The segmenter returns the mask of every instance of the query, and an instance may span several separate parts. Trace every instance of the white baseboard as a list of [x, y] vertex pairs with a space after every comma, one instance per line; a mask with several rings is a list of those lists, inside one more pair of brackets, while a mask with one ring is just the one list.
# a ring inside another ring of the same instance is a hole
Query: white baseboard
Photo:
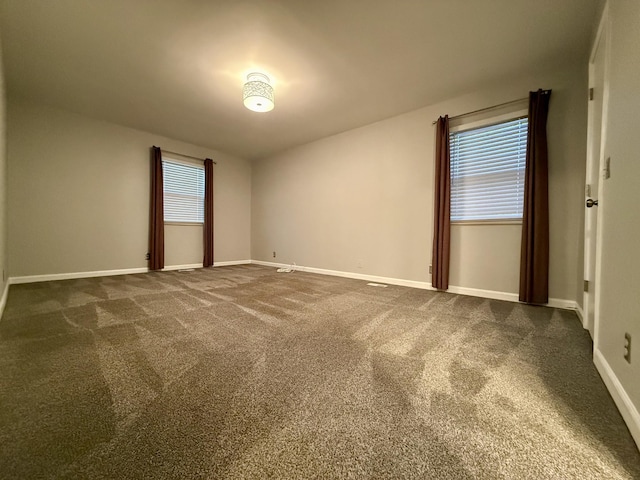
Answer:
[[447, 292], [452, 293], [471, 296], [514, 302], [518, 302], [519, 298], [518, 294], [514, 293], [479, 289], [464, 287], [453, 286], [449, 286]]
[[174, 265], [166, 266], [161, 270], [164, 271], [170, 271], [183, 270], [192, 269], [203, 268], [203, 264], [202, 263], [198, 263], [196, 264], [192, 264]]
[[[189, 264], [177, 265], [165, 266], [162, 271], [169, 271], [182, 270], [193, 269], [204, 268], [202, 263], [195, 264]], [[213, 267], [217, 267], [230, 266], [250, 264], [252, 260], [235, 260], [233, 261], [214, 262]]]
[[584, 312], [581, 306], [576, 302], [575, 311], [580, 321], [584, 328], [586, 328], [585, 323]]
[[[19, 284], [61, 280], [75, 279], [119, 275], [146, 273], [150, 270], [146, 267], [138, 267], [140, 268], [120, 269], [96, 271], [76, 272], [56, 274], [34, 275], [26, 276], [10, 277], [7, 284]], [[202, 268], [202, 263], [196, 264], [174, 265], [167, 266], [161, 271], [172, 271], [184, 269], [189, 269]], [[252, 260], [241, 260], [235, 261], [214, 262], [214, 267], [221, 266], [226, 266], [250, 264]]]
[[[422, 289], [435, 290], [430, 282], [408, 280], [389, 277], [385, 277], [349, 272], [339, 271], [310, 267], [255, 260], [250, 263], [277, 268], [291, 268], [294, 270], [362, 280], [378, 283], [383, 283]], [[485, 298], [515, 302], [519, 302], [519, 295], [515, 293], [504, 292], [463, 287], [453, 286], [449, 286], [447, 292], [451, 293]], [[578, 304], [574, 301], [561, 299], [551, 298], [546, 306], [563, 309], [576, 310]]]
[[4, 288], [1, 299], [0, 300], [0, 319], [1, 319], [5, 308], [8, 296], [9, 289], [10, 283], [8, 280], [7, 282], [5, 282]]
[[593, 336], [593, 331], [588, 329], [587, 321], [583, 308], [576, 301], [576, 306], [575, 311], [578, 317], [581, 324], [585, 330], [587, 330], [592, 340], [594, 339]]
[[416, 281], [401, 279], [348, 272], [339, 271], [294, 265], [269, 262], [256, 260], [252, 260], [251, 264], [255, 264], [278, 268], [292, 268], [293, 270], [326, 275], [363, 280], [371, 282], [425, 289], [432, 289], [431, 284], [427, 282]]
[[[292, 265], [279, 263], [271, 262], [256, 260], [251, 260], [251, 264], [253, 264], [270, 267], [279, 268], [289, 267]], [[293, 267], [297, 270], [301, 270], [301, 267], [297, 266]]]
[[230, 266], [251, 264], [253, 262], [250, 260], [239, 260], [235, 261], [232, 261], [214, 262], [214, 267]]
[[617, 377], [600, 350], [596, 348], [594, 351], [594, 363], [622, 416], [631, 434], [639, 449], [640, 449], [640, 414]]
[[149, 270], [145, 267], [141, 267], [139, 268], [121, 269], [97, 271], [77, 272], [56, 274], [34, 275], [29, 276], [9, 277], [9, 284], [17, 284], [32, 283], [48, 281], [75, 279], [119, 275], [145, 273]]
[[[455, 286], [449, 286], [447, 292], [452, 293], [471, 296], [514, 302], [519, 303], [519, 294], [517, 293], [496, 291]], [[571, 310], [576, 310], [577, 304], [575, 301], [555, 298], [550, 298], [546, 306], [556, 308]]]
[[[293, 266], [294, 270], [325, 275], [356, 279], [372, 282], [430, 290], [434, 290], [430, 282], [419, 281], [372, 275], [301, 266]], [[145, 273], [149, 271], [147, 267], [138, 268], [54, 274], [10, 277], [8, 284], [17, 284], [47, 281], [73, 279], [130, 274]], [[450, 286], [447, 292], [452, 293], [513, 302], [518, 302], [518, 294], [513, 293], [454, 286]], [[279, 263], [256, 260], [235, 260], [231, 261], [214, 262], [214, 267], [254, 264], [277, 268], [290, 268], [290, 264]], [[577, 310], [578, 306], [576, 301], [552, 298], [548, 302], [549, 307]], [[202, 264], [167, 265], [162, 271], [169, 271], [202, 268]]]
[[555, 308], [570, 310], [576, 311], [577, 307], [577, 302], [572, 300], [560, 299], [554, 298], [550, 298], [547, 306]]

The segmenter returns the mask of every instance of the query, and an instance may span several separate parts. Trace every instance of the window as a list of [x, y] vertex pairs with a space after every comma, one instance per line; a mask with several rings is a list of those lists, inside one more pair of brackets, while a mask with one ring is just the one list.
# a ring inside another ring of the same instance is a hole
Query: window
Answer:
[[164, 222], [183, 223], [204, 223], [204, 170], [203, 166], [187, 164], [163, 158], [164, 215]]
[[451, 200], [451, 221], [510, 221], [522, 219], [524, 187], [524, 179], [528, 121], [526, 117], [513, 118], [513, 114], [509, 120], [478, 128], [454, 131], [450, 132]]

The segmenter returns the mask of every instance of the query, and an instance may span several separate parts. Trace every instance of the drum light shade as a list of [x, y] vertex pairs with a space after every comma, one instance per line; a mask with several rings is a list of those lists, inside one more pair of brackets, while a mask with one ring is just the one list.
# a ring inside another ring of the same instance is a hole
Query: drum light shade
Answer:
[[247, 80], [243, 88], [243, 101], [246, 108], [256, 112], [267, 112], [273, 110], [274, 106], [274, 91], [270, 83], [269, 77], [261, 73], [254, 72], [247, 75]]

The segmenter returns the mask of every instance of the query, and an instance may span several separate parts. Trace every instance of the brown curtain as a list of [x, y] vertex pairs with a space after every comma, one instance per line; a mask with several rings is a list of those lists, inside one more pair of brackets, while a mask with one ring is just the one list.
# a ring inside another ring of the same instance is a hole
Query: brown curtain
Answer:
[[212, 266], [214, 262], [214, 231], [213, 216], [214, 202], [213, 187], [214, 183], [213, 163], [212, 159], [207, 158], [204, 163], [205, 171], [205, 187], [204, 210], [204, 226], [203, 230], [204, 236], [204, 255], [203, 266], [206, 267]]
[[162, 157], [161, 148], [153, 146], [151, 150], [151, 180], [150, 225], [149, 258], [149, 270], [161, 270], [164, 266], [164, 219], [163, 196], [163, 180]]
[[548, 303], [549, 249], [549, 215], [548, 192], [548, 155], [546, 127], [551, 90], [539, 90], [529, 94], [528, 130], [525, 175], [522, 233], [519, 300], [523, 302], [538, 304]]
[[435, 173], [434, 225], [434, 231], [432, 261], [432, 287], [444, 290], [448, 289], [449, 283], [450, 230], [450, 156], [449, 133], [449, 118], [446, 116], [438, 118], [436, 132]]

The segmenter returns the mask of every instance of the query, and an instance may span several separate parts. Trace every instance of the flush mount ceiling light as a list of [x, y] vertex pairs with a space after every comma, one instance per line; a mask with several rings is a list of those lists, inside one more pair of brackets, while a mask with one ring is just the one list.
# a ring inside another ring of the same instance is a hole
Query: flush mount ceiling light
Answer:
[[250, 110], [257, 112], [266, 112], [271, 111], [274, 107], [274, 93], [273, 88], [270, 84], [269, 77], [261, 73], [254, 72], [247, 75], [247, 80], [243, 88], [243, 101], [245, 106]]

